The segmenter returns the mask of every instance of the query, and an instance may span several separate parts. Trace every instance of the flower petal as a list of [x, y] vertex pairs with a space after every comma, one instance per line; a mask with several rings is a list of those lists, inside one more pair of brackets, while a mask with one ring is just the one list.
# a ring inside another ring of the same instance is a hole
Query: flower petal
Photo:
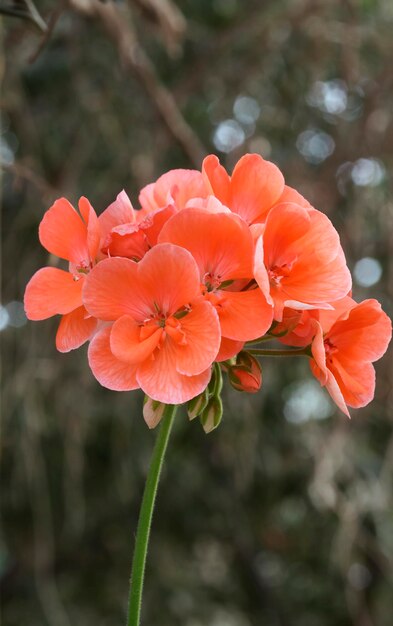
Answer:
[[107, 208], [98, 218], [101, 231], [101, 238], [103, 242], [112, 229], [113, 228], [122, 224], [132, 223], [136, 221], [137, 212], [133, 208], [130, 199], [123, 189], [117, 196], [116, 200], [111, 204]]
[[277, 166], [270, 162], [263, 159], [260, 155], [254, 154], [247, 154], [239, 160], [234, 169], [231, 179], [231, 187], [230, 200], [228, 205], [232, 210], [240, 215], [249, 224], [256, 222], [261, 222], [265, 220], [268, 212], [283, 192], [284, 186], [284, 178]]
[[355, 306], [351, 309], [347, 318], [343, 320], [339, 320], [333, 325], [328, 334], [330, 341], [340, 350], [340, 355], [344, 355], [355, 362], [369, 361], [373, 362], [382, 357], [386, 350], [392, 335], [392, 327], [390, 319], [383, 311], [379, 302], [373, 299], [369, 299]]
[[130, 315], [136, 319], [142, 321], [150, 315], [152, 302], [147, 295], [145, 290], [140, 286], [138, 278], [138, 264], [127, 258], [110, 258], [99, 262], [86, 277], [83, 292], [83, 302], [90, 314], [99, 319], [110, 321], [115, 320], [124, 315]]
[[209, 155], [204, 160], [202, 166], [202, 173], [206, 186], [210, 192], [220, 200], [224, 205], [228, 206], [230, 195], [230, 178], [225, 169], [220, 163], [218, 158], [214, 155]]
[[249, 341], [257, 338], [265, 334], [271, 325], [273, 317], [273, 310], [272, 306], [268, 304], [261, 290], [258, 288], [249, 291], [235, 292], [225, 290], [218, 292], [222, 297], [217, 309], [220, 322], [222, 335], [231, 339], [241, 341]]
[[186, 206], [188, 200], [195, 197], [204, 197], [208, 194], [205, 186], [201, 172], [196, 170], [178, 169], [174, 169], [162, 175], [156, 182], [154, 188], [154, 197], [156, 204], [156, 208], [161, 208], [166, 206], [173, 200], [177, 209], [180, 210]]
[[155, 304], [162, 313], [169, 315], [175, 313], [178, 309], [192, 301], [200, 294], [200, 282], [198, 268], [194, 259], [188, 251], [178, 246], [168, 243], [162, 243], [152, 248], [138, 264], [138, 277], [150, 299], [151, 305]]
[[102, 386], [115, 391], [127, 391], [139, 388], [135, 374], [136, 370], [134, 366], [119, 360], [112, 354], [110, 347], [110, 339], [111, 327], [107, 326], [101, 330], [95, 335], [90, 343], [88, 351], [88, 358], [90, 367], [95, 377]]
[[202, 299], [191, 304], [191, 311], [181, 319], [181, 328], [185, 335], [186, 341], [185, 345], [176, 345], [176, 367], [178, 372], [187, 376], [199, 374], [208, 368], [215, 359], [219, 349], [221, 336], [220, 330], [220, 326], [217, 314], [213, 306]]
[[375, 391], [375, 370], [372, 364], [368, 362], [363, 362], [359, 367], [359, 362], [355, 361], [345, 360], [340, 356], [340, 358], [334, 359], [331, 368], [331, 372], [339, 387], [346, 404], [354, 408], [360, 408], [372, 401]]
[[74, 349], [78, 348], [90, 339], [97, 326], [97, 320], [88, 314], [84, 306], [79, 307], [61, 318], [61, 319], [56, 336], [56, 349], [64, 353]]
[[67, 260], [77, 265], [89, 264], [90, 260], [87, 242], [87, 227], [80, 216], [70, 203], [64, 197], [57, 200], [46, 212], [39, 226], [39, 238], [41, 243], [48, 251], [56, 256]]
[[221, 338], [221, 343], [219, 351], [216, 357], [215, 361], [220, 362], [227, 360], [235, 356], [242, 350], [244, 346], [244, 342], [237, 341], [224, 337]]
[[164, 226], [159, 237], [160, 242], [166, 241], [180, 246], [190, 251], [198, 265], [202, 283], [206, 273], [210, 273], [221, 277], [222, 281], [253, 277], [253, 244], [250, 232], [246, 224], [236, 216], [230, 213], [210, 213], [202, 209], [190, 208], [176, 214]]
[[81, 306], [82, 302], [81, 292], [84, 279], [74, 280], [73, 275], [68, 272], [52, 267], [44, 267], [36, 272], [27, 285], [25, 290], [24, 303], [26, 315], [30, 320], [43, 320], [57, 314], [66, 314]]
[[100, 242], [100, 225], [95, 211], [87, 198], [81, 197], [78, 204], [79, 209], [83, 219], [87, 227], [87, 245], [90, 259], [93, 263], [97, 255]]
[[141, 326], [137, 324], [134, 319], [127, 315], [118, 319], [113, 325], [111, 333], [110, 342], [111, 350], [116, 358], [133, 365], [140, 363], [150, 357], [159, 343], [163, 333], [163, 329], [158, 326], [154, 332], [145, 339], [141, 340]]
[[177, 356], [176, 344], [172, 340], [167, 338], [163, 347], [155, 352], [155, 360], [148, 359], [138, 366], [137, 373], [137, 381], [144, 392], [152, 399], [168, 404], [181, 404], [200, 394], [205, 389], [209, 382], [211, 375], [211, 369], [210, 367], [200, 374], [193, 376], [187, 376], [180, 373], [176, 370]]

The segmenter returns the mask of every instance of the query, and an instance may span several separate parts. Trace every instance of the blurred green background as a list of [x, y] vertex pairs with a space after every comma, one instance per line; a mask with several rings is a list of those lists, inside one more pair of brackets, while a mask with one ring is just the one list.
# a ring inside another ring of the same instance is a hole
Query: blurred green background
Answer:
[[[101, 3], [97, 0], [37, 0], [36, 6], [49, 31], [44, 35], [42, 22], [7, 16], [1, 20], [3, 243], [3, 304], [0, 317], [3, 361], [2, 497], [2, 540], [0, 557], [3, 626], [110, 626], [124, 623], [133, 540], [146, 471], [155, 437], [141, 418], [142, 395], [110, 392], [97, 384], [86, 363], [86, 348], [61, 356], [53, 343], [58, 320], [27, 324], [22, 305], [24, 287], [35, 270], [52, 261], [38, 243], [37, 228], [44, 212], [56, 198], [64, 195], [74, 203], [85, 194], [100, 213], [124, 187], [137, 206], [138, 190], [171, 167], [199, 167], [204, 153], [215, 152], [229, 169], [244, 152], [258, 152], [279, 165], [288, 181], [330, 217], [339, 231], [353, 277], [355, 299], [378, 298], [391, 316], [393, 305], [392, 151], [393, 143], [393, 5], [391, 0], [161, 0], [136, 0]], [[183, 412], [177, 417], [160, 488], [147, 571], [143, 625], [152, 626], [391, 626], [393, 610], [393, 529], [392, 508], [393, 430], [392, 351], [378, 364], [375, 402], [345, 420], [310, 374], [307, 362], [263, 361], [263, 388], [256, 397], [225, 389], [225, 415], [220, 428], [207, 437], [196, 420], [190, 424]], [[1, 6], [27, 14], [26, 0], [2, 0]]]

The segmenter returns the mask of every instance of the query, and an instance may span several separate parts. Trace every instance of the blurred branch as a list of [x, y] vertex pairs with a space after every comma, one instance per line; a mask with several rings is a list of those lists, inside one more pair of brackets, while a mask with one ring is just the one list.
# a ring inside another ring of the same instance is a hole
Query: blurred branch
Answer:
[[45, 195], [52, 196], [57, 194], [57, 191], [46, 182], [45, 179], [40, 176], [30, 168], [20, 163], [15, 163], [9, 164], [0, 159], [0, 167], [6, 171], [8, 171], [14, 174], [16, 178], [21, 178], [33, 184], [38, 190], [42, 191]]
[[38, 57], [46, 45], [52, 34], [55, 26], [61, 14], [65, 8], [66, 0], [60, 0], [57, 6], [52, 12], [49, 19], [46, 31], [36, 51], [30, 56], [29, 61], [31, 63], [35, 62]]
[[177, 6], [170, 0], [129, 0], [129, 2], [138, 5], [146, 15], [158, 23], [163, 34], [164, 41], [168, 51], [171, 56], [175, 56], [179, 53], [180, 44], [186, 30], [187, 24], [183, 15]]
[[97, 0], [68, 0], [70, 6], [80, 13], [100, 20], [109, 36], [117, 47], [119, 56], [126, 68], [133, 71], [143, 85], [171, 134], [195, 166], [199, 167], [206, 152], [201, 142], [187, 123], [178, 107], [172, 94], [160, 81], [154, 65], [141, 45], [130, 20], [125, 21], [124, 17], [117, 6], [111, 2], [103, 4]]
[[43, 32], [47, 32], [47, 24], [41, 16], [32, 0], [10, 0], [7, 4], [5, 0], [1, 0], [0, 7], [0, 14], [27, 20], [33, 23], [37, 28]]

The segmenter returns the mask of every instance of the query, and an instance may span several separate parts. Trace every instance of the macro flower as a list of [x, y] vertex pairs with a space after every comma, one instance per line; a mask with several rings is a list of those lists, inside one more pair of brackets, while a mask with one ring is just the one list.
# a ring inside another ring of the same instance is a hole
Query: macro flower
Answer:
[[210, 193], [220, 200], [225, 206], [238, 215], [249, 225], [256, 223], [264, 222], [269, 211], [278, 200], [284, 191], [284, 178], [278, 167], [274, 164], [265, 160], [259, 154], [246, 154], [237, 163], [230, 177], [215, 155], [210, 155], [203, 160], [202, 171], [206, 185]]
[[344, 313], [339, 309], [334, 313], [330, 311], [321, 311], [316, 326], [316, 333], [311, 347], [313, 358], [310, 363], [312, 372], [322, 385], [326, 387], [333, 400], [344, 413], [349, 416], [349, 412], [347, 406], [357, 408], [365, 406], [372, 400], [375, 390], [375, 371], [372, 363], [382, 357], [386, 350], [392, 335], [392, 327], [391, 322], [387, 315], [382, 311], [380, 303], [373, 299], [366, 300], [358, 304], [352, 298], [347, 298], [347, 309]]
[[87, 199], [83, 197], [78, 201], [80, 215], [65, 198], [58, 199], [46, 212], [40, 224], [39, 231], [40, 242], [48, 252], [69, 262], [69, 272], [53, 267], [44, 267], [35, 273], [26, 287], [24, 302], [26, 316], [31, 320], [43, 320], [58, 314], [62, 315], [56, 338], [56, 346], [59, 351], [66, 352], [79, 347], [90, 338], [98, 322], [88, 314], [82, 303], [82, 288], [85, 277], [95, 264], [99, 248], [100, 234], [98, 220], [95, 212]]
[[329, 219], [322, 213], [314, 209], [307, 209], [293, 203], [282, 203], [272, 208], [267, 217], [263, 232], [256, 241], [254, 273], [257, 282], [269, 302], [274, 305], [274, 320], [281, 321], [285, 307], [298, 310], [332, 308], [330, 303], [343, 298], [351, 288], [352, 281], [340, 243], [339, 236]]
[[127, 390], [139, 387], [152, 399], [168, 404], [181, 404], [201, 393], [206, 387], [210, 379], [212, 364], [218, 352], [220, 344], [220, 328], [217, 314], [213, 306], [201, 296], [199, 273], [196, 262], [188, 251], [174, 244], [159, 244], [146, 253], [140, 263], [124, 258], [109, 258], [98, 264], [87, 278], [83, 293], [84, 303], [91, 315], [112, 324], [97, 332], [89, 347], [89, 363], [94, 374], [102, 385], [115, 390]]
[[273, 309], [253, 279], [253, 240], [249, 229], [243, 220], [231, 213], [212, 213], [199, 209], [190, 208], [178, 213], [166, 222], [159, 236], [159, 242], [171, 242], [189, 251], [196, 261], [199, 271], [202, 294], [216, 309], [220, 322], [222, 337], [242, 342], [254, 339], [266, 333], [272, 322]]

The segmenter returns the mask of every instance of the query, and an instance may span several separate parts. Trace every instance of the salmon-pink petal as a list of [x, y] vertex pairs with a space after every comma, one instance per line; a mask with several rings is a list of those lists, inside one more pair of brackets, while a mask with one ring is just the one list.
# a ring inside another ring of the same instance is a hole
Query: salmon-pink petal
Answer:
[[346, 404], [354, 408], [359, 408], [365, 406], [373, 399], [375, 391], [375, 370], [372, 364], [368, 362], [361, 362], [342, 359], [340, 354], [340, 358], [333, 359], [333, 364], [331, 368], [332, 374], [337, 382]]
[[113, 325], [110, 338], [110, 346], [114, 356], [122, 361], [135, 365], [150, 357], [159, 343], [163, 333], [163, 329], [158, 326], [154, 332], [145, 339], [141, 339], [141, 326], [137, 324], [134, 319], [126, 315], [117, 320]]
[[313, 209], [312, 205], [298, 192], [294, 189], [289, 186], [285, 185], [282, 193], [276, 204], [289, 203], [287, 202], [294, 203], [307, 209]]
[[382, 311], [380, 303], [373, 299], [369, 299], [353, 307], [350, 311], [347, 319], [337, 321], [332, 327], [328, 334], [331, 343], [338, 348], [341, 354], [345, 354], [345, 358], [351, 358], [354, 362], [365, 361], [375, 361], [382, 357], [386, 350], [392, 335], [392, 326], [389, 317]]
[[294, 244], [297, 249], [297, 253], [302, 252], [303, 257], [308, 257], [312, 254], [317, 259], [326, 263], [335, 259], [340, 249], [340, 241], [339, 236], [332, 223], [326, 215], [315, 209], [311, 209], [307, 211], [310, 218], [310, 226], [308, 230], [298, 242]]
[[135, 222], [137, 213], [133, 208], [130, 199], [123, 189], [117, 196], [116, 200], [111, 204], [107, 208], [98, 218], [101, 231], [102, 242], [104, 240], [113, 228], [121, 224], [125, 224]]
[[157, 244], [159, 235], [163, 227], [168, 220], [176, 213], [176, 208], [172, 205], [157, 210], [151, 213], [140, 223], [140, 227], [145, 234], [148, 242], [151, 247]]
[[72, 206], [64, 197], [57, 200], [46, 212], [39, 226], [39, 238], [42, 245], [51, 253], [61, 258], [68, 260], [76, 265], [84, 265], [88, 267], [90, 261], [87, 243], [87, 227], [80, 216]]
[[195, 299], [200, 293], [200, 283], [198, 267], [192, 255], [186, 250], [170, 243], [162, 243], [152, 248], [138, 264], [138, 276], [150, 299], [150, 303], [155, 303], [159, 310], [165, 315], [174, 314], [177, 310]]
[[142, 321], [150, 315], [153, 302], [146, 293], [138, 279], [138, 264], [127, 258], [109, 258], [98, 263], [86, 277], [83, 292], [83, 302], [90, 314], [98, 319], [109, 321], [115, 320], [124, 315], [130, 315], [136, 319]]
[[323, 331], [321, 325], [314, 319], [314, 327], [315, 335], [312, 342], [311, 349], [312, 354], [315, 361], [321, 373], [319, 380], [322, 381], [322, 384], [326, 384], [328, 377], [328, 372], [326, 364], [326, 354], [325, 350], [324, 343]]
[[100, 225], [95, 211], [87, 198], [81, 197], [78, 204], [80, 212], [84, 221], [87, 226], [87, 245], [91, 262], [95, 260], [99, 248], [100, 238]]
[[201, 298], [191, 304], [191, 311], [180, 320], [182, 330], [185, 334], [186, 343], [183, 345], [180, 344], [175, 347], [176, 351], [176, 367], [178, 372], [187, 376], [199, 374], [208, 368], [216, 358], [220, 345], [221, 334], [218, 316], [213, 306]]
[[200, 209], [189, 208], [176, 214], [165, 225], [159, 237], [160, 242], [167, 241], [180, 246], [190, 251], [198, 265], [202, 282], [206, 273], [212, 274], [222, 281], [252, 277], [253, 249], [252, 237], [246, 224], [235, 215], [222, 213], [212, 214]]
[[161, 350], [155, 350], [154, 359], [149, 359], [145, 361], [137, 367], [137, 381], [144, 392], [152, 399], [168, 404], [181, 404], [200, 394], [205, 389], [209, 382], [211, 375], [211, 369], [210, 367], [200, 374], [193, 376], [187, 376], [179, 373], [176, 367], [177, 361], [177, 346], [168, 336]]
[[143, 210], [148, 212], [156, 210], [158, 208], [157, 203], [154, 197], [154, 193], [155, 183], [150, 183], [143, 188], [140, 192], [139, 197], [139, 202]]
[[71, 273], [52, 267], [44, 267], [36, 272], [27, 285], [25, 290], [24, 303], [26, 315], [30, 320], [43, 320], [57, 314], [66, 314], [81, 306], [82, 302], [81, 292], [82, 290], [83, 278], [75, 281]]
[[284, 278], [281, 283], [282, 291], [285, 296], [286, 300], [294, 300], [305, 303], [316, 304], [320, 307], [324, 303], [332, 303], [336, 300], [343, 298], [348, 292], [351, 287], [352, 281], [350, 273], [345, 260], [344, 255], [340, 249], [336, 258], [328, 263], [320, 263], [311, 253], [307, 261], [306, 255], [298, 262], [294, 264], [289, 276]]
[[327, 369], [327, 376], [320, 370], [318, 366], [314, 360], [310, 360], [310, 367], [313, 374], [315, 376], [322, 386], [326, 387], [328, 392], [335, 403], [342, 412], [350, 418], [350, 415], [348, 410], [344, 399], [339, 386], [332, 373]]
[[97, 320], [89, 315], [84, 306], [81, 306], [62, 317], [56, 336], [56, 348], [61, 352], [68, 352], [79, 347], [89, 340], [96, 329], [97, 325]]
[[255, 249], [254, 262], [254, 266], [253, 271], [255, 279], [257, 283], [264, 295], [268, 303], [271, 305], [273, 304], [273, 300], [270, 294], [270, 286], [269, 277], [264, 261], [264, 257], [263, 238], [259, 237], [256, 242]]
[[244, 347], [244, 342], [237, 341], [224, 337], [222, 337], [219, 351], [216, 357], [215, 361], [220, 362], [230, 359], [237, 355]]
[[102, 386], [115, 391], [127, 391], [137, 389], [139, 385], [136, 380], [136, 367], [119, 360], [112, 353], [110, 347], [110, 339], [111, 327], [107, 326], [98, 332], [93, 338], [90, 343], [88, 351], [88, 358], [90, 367], [95, 377]]
[[346, 402], [341, 389], [337, 381], [332, 373], [328, 370], [328, 379], [326, 383], [326, 388], [330, 395], [333, 400], [338, 407], [346, 416], [350, 418], [350, 414], [347, 407]]
[[207, 193], [201, 172], [196, 170], [176, 169], [163, 174], [156, 182], [154, 188], [154, 196], [157, 207], [166, 207], [172, 198], [178, 210], [185, 208], [188, 200], [195, 197], [204, 197]]
[[214, 155], [209, 155], [204, 160], [202, 166], [202, 174], [208, 191], [218, 198], [227, 207], [230, 199], [230, 178], [224, 167], [220, 165], [219, 159]]
[[220, 321], [222, 335], [231, 339], [241, 341], [249, 341], [264, 335], [270, 327], [273, 319], [273, 311], [272, 306], [267, 303], [266, 298], [259, 288], [248, 291], [238, 292], [224, 291], [220, 291], [221, 300], [217, 306], [217, 310]]
[[230, 200], [228, 205], [232, 210], [240, 215], [249, 224], [264, 221], [268, 212], [281, 195], [284, 188], [284, 178], [277, 166], [270, 162], [263, 159], [260, 155], [254, 154], [247, 154], [239, 160], [234, 169], [231, 179], [231, 185]]
[[140, 229], [139, 225], [135, 223], [122, 224], [113, 228], [108, 235], [102, 245], [102, 252], [111, 256], [119, 256], [129, 258], [133, 260], [140, 260], [148, 250], [149, 246], [146, 235], [144, 230]]
[[279, 267], [292, 264], [296, 260], [298, 255], [302, 250], [298, 248], [294, 249], [294, 244], [304, 237], [304, 234], [309, 231], [311, 219], [307, 210], [295, 204], [280, 204], [271, 209], [267, 218], [263, 237], [265, 254], [265, 263], [268, 268]]
[[324, 333], [327, 333], [331, 328], [338, 320], [347, 319], [351, 309], [355, 307], [357, 303], [349, 296], [345, 296], [345, 297], [332, 303], [333, 308], [330, 310], [323, 309], [325, 310], [320, 309], [318, 315], [319, 321], [323, 329]]
[[210, 195], [205, 198], [194, 198], [187, 202], [186, 208], [202, 209], [210, 213], [227, 213], [231, 214], [230, 209], [222, 204], [215, 196]]

